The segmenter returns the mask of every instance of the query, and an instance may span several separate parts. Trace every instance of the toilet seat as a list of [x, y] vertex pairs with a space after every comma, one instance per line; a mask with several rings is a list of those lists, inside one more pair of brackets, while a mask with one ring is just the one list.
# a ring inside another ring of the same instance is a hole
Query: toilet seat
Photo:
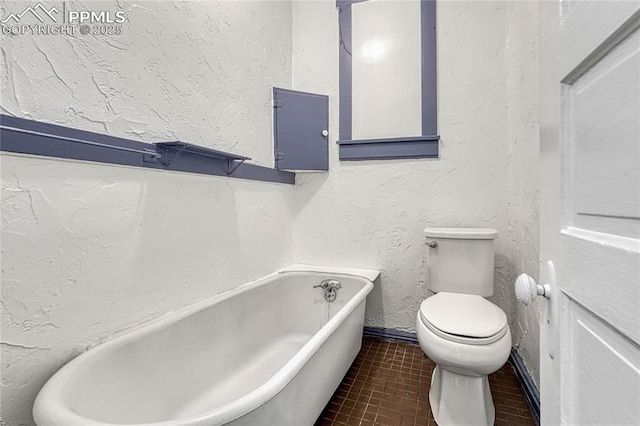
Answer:
[[422, 322], [427, 328], [439, 337], [454, 342], [472, 345], [487, 345], [495, 342], [502, 338], [508, 330], [507, 319], [503, 311], [497, 306], [480, 296], [456, 293], [440, 292], [422, 302], [419, 315]]

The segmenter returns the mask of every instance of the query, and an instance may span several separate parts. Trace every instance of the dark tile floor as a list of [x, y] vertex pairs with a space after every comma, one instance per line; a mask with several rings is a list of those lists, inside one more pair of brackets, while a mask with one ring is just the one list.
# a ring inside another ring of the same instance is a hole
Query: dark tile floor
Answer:
[[[431, 377], [435, 364], [425, 356], [419, 346], [410, 344], [364, 337], [362, 349], [336, 392], [316, 423], [316, 426], [335, 425], [390, 425], [394, 426], [435, 425], [428, 401]], [[496, 409], [496, 425], [535, 425], [524, 396], [511, 365], [507, 364], [489, 377], [493, 397]]]

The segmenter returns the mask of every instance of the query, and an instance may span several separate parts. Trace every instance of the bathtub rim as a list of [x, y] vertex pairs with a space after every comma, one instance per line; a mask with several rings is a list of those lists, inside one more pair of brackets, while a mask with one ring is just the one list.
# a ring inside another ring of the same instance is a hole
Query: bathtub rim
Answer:
[[[312, 265], [306, 271], [298, 267], [293, 270], [284, 269], [229, 290], [162, 315], [125, 333], [103, 339], [64, 365], [51, 376], [37, 394], [32, 410], [34, 419], [37, 424], [40, 414], [47, 416], [47, 420], [54, 424], [84, 425], [88, 421], [97, 426], [173, 426], [177, 420], [190, 425], [221, 424], [235, 420], [266, 403], [282, 391], [318, 350], [322, 345], [365, 299], [375, 286], [370, 278], [375, 271], [366, 270], [371, 273], [366, 277], [352, 270], [341, 268], [333, 270], [326, 267], [318, 267], [316, 271]], [[282, 368], [258, 388], [235, 400], [213, 410], [184, 418], [144, 423], [102, 423], [82, 416], [73, 411], [65, 402], [66, 394], [63, 387], [72, 376], [87, 360], [86, 353], [92, 352], [95, 357], [103, 357], [132, 341], [157, 331], [164, 330], [172, 324], [232, 297], [269, 283], [284, 275], [310, 275], [308, 274], [329, 275], [336, 277], [350, 277], [363, 281], [363, 287], [322, 327], [303, 346]]]

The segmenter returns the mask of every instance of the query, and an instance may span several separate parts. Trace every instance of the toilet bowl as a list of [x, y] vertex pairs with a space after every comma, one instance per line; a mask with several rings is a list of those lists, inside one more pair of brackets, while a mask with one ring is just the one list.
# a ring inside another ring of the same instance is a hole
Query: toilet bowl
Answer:
[[495, 418], [495, 410], [487, 376], [502, 367], [508, 358], [511, 346], [511, 336], [506, 316], [500, 308], [478, 295], [440, 292], [422, 302], [417, 318], [417, 337], [422, 350], [437, 366], [433, 374], [429, 399], [434, 418], [440, 426], [453, 425], [493, 425]]

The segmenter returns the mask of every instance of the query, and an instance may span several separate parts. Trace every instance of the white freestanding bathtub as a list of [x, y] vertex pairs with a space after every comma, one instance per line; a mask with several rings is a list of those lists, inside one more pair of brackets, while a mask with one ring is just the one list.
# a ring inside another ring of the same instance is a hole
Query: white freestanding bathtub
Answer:
[[[361, 276], [308, 272], [285, 272], [270, 276], [181, 311], [89, 350], [64, 366], [46, 383], [36, 398], [33, 413], [37, 425], [216, 425], [229, 423], [236, 425], [311, 425], [317, 418], [344, 376], [361, 347], [366, 296], [373, 287], [372, 282]], [[338, 279], [342, 285], [334, 302], [325, 302], [322, 289], [312, 287], [327, 278]]]

